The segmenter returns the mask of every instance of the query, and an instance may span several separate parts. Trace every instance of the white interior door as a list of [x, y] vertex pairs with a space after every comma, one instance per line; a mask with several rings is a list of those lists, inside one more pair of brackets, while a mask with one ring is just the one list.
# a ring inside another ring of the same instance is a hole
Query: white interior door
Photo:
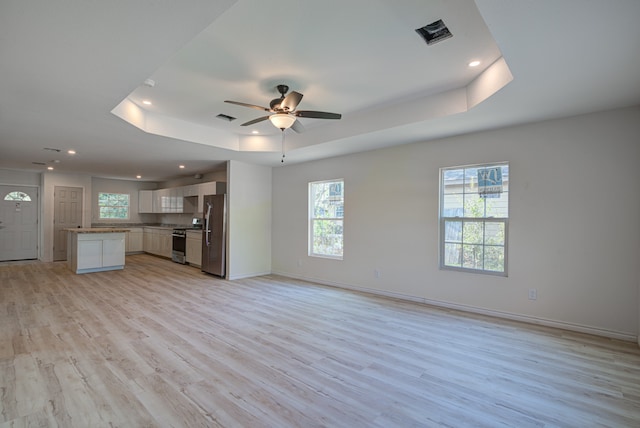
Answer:
[[61, 261], [67, 259], [67, 233], [66, 229], [81, 227], [82, 223], [83, 192], [82, 188], [59, 186], [55, 186], [54, 191], [54, 238], [53, 261]]
[[0, 185], [0, 261], [19, 260], [37, 259], [38, 255], [38, 188], [34, 187], [20, 186]]

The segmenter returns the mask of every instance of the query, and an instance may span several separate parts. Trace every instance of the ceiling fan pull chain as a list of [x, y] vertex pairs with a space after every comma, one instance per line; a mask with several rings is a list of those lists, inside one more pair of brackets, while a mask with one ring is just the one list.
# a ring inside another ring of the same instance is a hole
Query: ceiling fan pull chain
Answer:
[[281, 146], [282, 150], [282, 156], [281, 163], [284, 163], [285, 153], [285, 129], [282, 129], [282, 142]]

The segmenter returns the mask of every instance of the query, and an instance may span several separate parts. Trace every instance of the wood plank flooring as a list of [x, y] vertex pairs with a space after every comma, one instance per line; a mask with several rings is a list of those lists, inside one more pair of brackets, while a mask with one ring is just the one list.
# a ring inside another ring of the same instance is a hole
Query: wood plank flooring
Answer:
[[11, 427], [406, 427], [411, 426], [480, 427], [592, 427], [640, 427], [640, 350], [636, 344], [441, 309], [271, 276], [228, 282], [203, 274], [199, 270], [147, 255], [128, 256], [125, 270], [74, 276], [63, 263], [0, 264], [0, 428]]

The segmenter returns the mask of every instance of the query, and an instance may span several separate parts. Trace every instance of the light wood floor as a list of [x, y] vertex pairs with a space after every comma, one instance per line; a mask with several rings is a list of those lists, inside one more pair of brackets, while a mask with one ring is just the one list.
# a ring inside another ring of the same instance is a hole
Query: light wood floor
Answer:
[[640, 351], [635, 344], [440, 309], [276, 277], [266, 277], [228, 282], [203, 274], [199, 270], [147, 255], [128, 256], [125, 270], [74, 276], [63, 263], [0, 264], [0, 427], [218, 427], [304, 426], [369, 427], [444, 426], [449, 427], [640, 426]]

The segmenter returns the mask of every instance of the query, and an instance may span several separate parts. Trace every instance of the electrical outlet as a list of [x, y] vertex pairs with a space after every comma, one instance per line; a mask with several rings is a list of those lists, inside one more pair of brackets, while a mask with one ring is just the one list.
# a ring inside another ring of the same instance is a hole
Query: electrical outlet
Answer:
[[529, 300], [537, 300], [537, 289], [533, 288], [528, 290], [528, 296]]
[[374, 278], [379, 279], [382, 277], [382, 273], [380, 269], [375, 269], [374, 272]]

